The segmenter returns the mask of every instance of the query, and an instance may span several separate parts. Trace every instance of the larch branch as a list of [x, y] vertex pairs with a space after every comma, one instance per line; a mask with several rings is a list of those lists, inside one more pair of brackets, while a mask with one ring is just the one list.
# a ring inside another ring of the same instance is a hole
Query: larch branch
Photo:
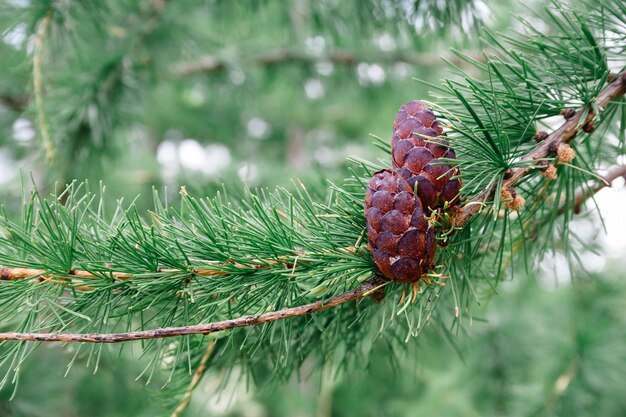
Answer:
[[[136, 332], [101, 334], [39, 333], [0, 333], [0, 341], [9, 340], [19, 340], [45, 342], [68, 342], [115, 343], [136, 340], [172, 337], [195, 334], [208, 334], [220, 331], [272, 322], [292, 317], [298, 317], [325, 310], [332, 307], [368, 296], [387, 282], [382, 277], [374, 277], [353, 289], [324, 301], [319, 301], [296, 307], [286, 308], [256, 316], [252, 315], [218, 322], [178, 327], [170, 327]], [[593, 108], [585, 106], [577, 110], [557, 129], [525, 156], [521, 160], [531, 162], [528, 166], [512, 169], [509, 176], [503, 183], [503, 187], [512, 187], [533, 169], [536, 163], [554, 153], [560, 144], [570, 142], [585, 124], [592, 121], [595, 116]], [[602, 110], [611, 102], [626, 93], [626, 73], [621, 73], [603, 89], [595, 100], [595, 107]], [[471, 204], [466, 204], [461, 210], [457, 223], [458, 228], [462, 226], [481, 210], [482, 204], [492, 200], [494, 190], [490, 187], [470, 199]], [[19, 270], [4, 268], [1, 275], [4, 279], [32, 277], [35, 270]], [[89, 277], [93, 274], [74, 271], [75, 275]], [[612, 171], [614, 176], [621, 172]], [[581, 195], [581, 201], [588, 197]], [[126, 276], [120, 275], [117, 279], [122, 279]]]
[[[0, 280], [6, 280], [11, 281], [31, 278], [43, 280], [52, 277], [63, 279], [76, 277], [80, 280], [87, 280], [101, 278], [110, 278], [114, 280], [121, 281], [129, 280], [135, 277], [135, 274], [124, 272], [108, 270], [104, 270], [98, 273], [81, 270], [71, 270], [64, 274], [56, 273], [49, 270], [30, 268], [18, 268], [0, 267]], [[205, 269], [193, 269], [188, 271], [190, 275], [205, 276], [223, 276], [228, 274], [219, 270]], [[186, 271], [175, 269], [162, 269], [154, 272], [156, 274], [160, 274], [164, 275], [176, 273], [182, 273]]]
[[[521, 162], [531, 162], [528, 166], [510, 169], [509, 174], [502, 184], [502, 188], [512, 187], [533, 169], [539, 161], [555, 152], [559, 145], [563, 143], [568, 144], [583, 127], [587, 123], [591, 123], [596, 115], [594, 109], [590, 106], [583, 106], [577, 110], [558, 128], [548, 135], [546, 139], [541, 142], [527, 154], [521, 158]], [[626, 93], [626, 71], [619, 75], [601, 91], [595, 101], [595, 107], [603, 111], [608, 104]], [[480, 211], [485, 204], [493, 199], [494, 187], [484, 190], [476, 195], [469, 198], [470, 203], [463, 207], [457, 221], [457, 226], [461, 227]]]
[[[70, 284], [75, 283], [82, 284], [91, 279], [111, 279], [117, 281], [124, 281], [133, 279], [138, 274], [104, 268], [91, 271], [73, 269], [62, 273], [44, 269], [16, 267], [5, 267], [0, 264], [0, 281], [11, 281], [25, 279], [44, 280], [66, 284]], [[223, 268], [227, 266], [235, 267], [241, 269], [259, 270], [281, 265], [292, 269], [294, 260], [300, 255], [295, 254], [290, 256], [283, 256], [276, 259], [266, 259], [262, 261], [257, 259], [250, 259], [251, 263], [246, 265], [235, 262], [226, 262], [219, 265]], [[214, 269], [190, 268], [186, 270], [182, 269], [159, 269], [155, 271], [146, 271], [157, 275], [188, 274], [191, 276], [201, 276], [205, 277], [218, 276], [226, 276], [230, 274], [221, 269]], [[356, 252], [358, 247], [352, 246], [339, 249], [345, 253], [352, 254]], [[74, 288], [81, 290], [90, 290], [88, 286]]]
[[196, 334], [208, 334], [236, 328], [263, 324], [293, 317], [299, 317], [322, 311], [345, 303], [366, 297], [388, 282], [378, 276], [365, 282], [353, 289], [328, 299], [315, 302], [296, 307], [292, 307], [266, 313], [257, 316], [250, 315], [218, 322], [186, 326], [160, 328], [143, 331], [103, 334], [37, 333], [18, 333], [14, 332], [0, 333], [0, 341], [13, 340], [44, 342], [61, 342], [116, 343], [137, 340], [164, 338]]

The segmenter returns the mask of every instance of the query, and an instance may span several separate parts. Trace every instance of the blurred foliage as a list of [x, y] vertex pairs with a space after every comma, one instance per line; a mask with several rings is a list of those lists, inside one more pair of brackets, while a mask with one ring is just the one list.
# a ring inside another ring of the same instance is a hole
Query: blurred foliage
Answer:
[[[107, 205], [122, 197], [135, 200], [139, 212], [153, 205], [151, 188], [164, 189], [165, 198], [176, 201], [181, 184], [193, 194], [212, 196], [224, 187], [233, 199], [249, 195], [242, 181], [253, 186], [286, 185], [291, 178], [300, 177], [319, 202], [332, 182], [344, 179], [350, 166], [347, 156], [375, 160], [381, 156], [370, 135], [388, 139], [395, 110], [407, 99], [425, 98], [447, 68], [461, 67], [436, 94], [458, 122], [452, 137], [468, 136], [458, 151], [464, 172], [477, 190], [507, 169], [528, 147], [537, 122], [558, 114], [563, 105], [584, 104], [606, 80], [604, 73], [622, 50], [616, 47], [596, 48], [579, 13], [555, 18], [556, 2], [533, 13], [510, 1], [417, 0], [225, 1], [108, 0], [104, 1], [13, 0], [0, 3], [0, 195], [10, 218], [22, 207], [17, 201], [23, 192], [19, 169], [30, 172], [43, 195], [74, 179], [107, 184]], [[625, 415], [623, 384], [626, 334], [622, 314], [626, 287], [616, 279], [618, 267], [601, 276], [580, 278], [560, 288], [553, 288], [542, 278], [520, 276], [502, 287], [505, 294], [472, 314], [472, 326], [447, 328], [439, 320], [424, 329], [424, 336], [399, 353], [390, 343], [361, 342], [367, 345], [353, 357], [368, 356], [367, 366], [339, 370], [334, 377], [323, 361], [342, 363], [341, 351], [334, 357], [311, 357], [301, 365], [300, 378], [282, 386], [257, 386], [282, 369], [247, 357], [248, 352], [281, 350], [285, 347], [243, 345], [255, 338], [240, 332], [220, 354], [221, 363], [210, 368], [185, 415], [274, 416], [409, 416], [427, 414], [450, 416], [509, 415], [516, 416]], [[94, 348], [90, 353], [63, 352], [53, 346], [34, 351], [23, 364], [14, 394], [10, 386], [0, 391], [0, 416], [153, 416], [171, 412], [172, 398], [146, 395], [145, 382], [156, 392], [173, 375], [157, 369], [159, 360]], [[45, 161], [33, 91], [33, 47], [38, 29], [45, 33], [42, 59], [44, 108], [57, 152], [55, 161]], [[588, 16], [608, 39], [619, 39], [623, 17], [619, 4], [605, 16]], [[501, 53], [487, 65], [476, 51], [481, 47], [530, 52], [544, 47], [544, 56], [531, 62]], [[573, 170], [554, 186], [568, 196], [587, 176]], [[339, 335], [353, 336], [354, 311], [349, 311], [334, 328]], [[177, 369], [187, 375], [202, 350], [200, 341], [191, 339], [194, 354]], [[482, 269], [501, 274], [503, 258], [488, 253]], [[579, 150], [584, 162], [600, 154], [586, 139]], [[538, 43], [526, 44], [510, 28], [533, 31]], [[545, 227], [540, 251], [553, 244], [556, 227]], [[530, 67], [536, 70], [532, 87], [515, 78]], [[518, 8], [527, 20], [525, 27], [510, 18], [509, 10]], [[471, 109], [477, 109], [486, 127], [477, 130]], [[187, 378], [169, 384], [177, 393], [186, 389]], [[491, 134], [498, 139], [498, 150], [484, 147]], [[159, 349], [175, 349], [181, 357], [185, 347], [164, 343]], [[610, 158], [623, 152], [623, 125], [620, 140]], [[476, 296], [466, 287], [460, 297], [465, 302]], [[485, 228], [485, 238], [508, 231]], [[568, 27], [568, 37], [550, 37]], [[540, 98], [525, 100], [528, 89]], [[559, 209], [555, 204], [544, 216], [551, 216]], [[227, 371], [227, 361], [242, 364]], [[338, 349], [360, 346], [350, 341]], [[396, 310], [397, 297], [387, 301]], [[581, 60], [568, 59], [582, 51]], [[68, 362], [74, 365], [64, 379]], [[473, 164], [480, 155], [484, 164]]]
[[[104, 180], [114, 195], [132, 197], [141, 192], [140, 204], [145, 207], [150, 203], [150, 187], [167, 185], [174, 194], [180, 184], [192, 184], [203, 192], [213, 192], [224, 182], [234, 186], [240, 177], [252, 185], [278, 185], [297, 175], [323, 184], [323, 179], [343, 179], [346, 155], [370, 158], [376, 154], [369, 133], [387, 137], [394, 112], [401, 102], [427, 95], [424, 85], [410, 81], [411, 76], [435, 82], [448, 47], [475, 48], [477, 37], [465, 35], [466, 30], [476, 32], [483, 22], [492, 22], [493, 12], [481, 1], [454, 0], [376, 1], [243, 1], [236, 4], [222, 0], [177, 2], [147, 0], [68, 2], [36, 0], [10, 1], [0, 5], [0, 28], [5, 42], [0, 42], [0, 140], [11, 152], [12, 166], [35, 171], [38, 184], [49, 190], [73, 179]], [[37, 115], [32, 96], [32, 41], [38, 27], [46, 16], [51, 17], [45, 31], [43, 62], [44, 105], [58, 152], [52, 166], [47, 166], [37, 130]], [[495, 28], [506, 26], [508, 17], [493, 22]], [[19, 188], [7, 186], [4, 193], [19, 194]], [[7, 185], [16, 177], [7, 175]]]

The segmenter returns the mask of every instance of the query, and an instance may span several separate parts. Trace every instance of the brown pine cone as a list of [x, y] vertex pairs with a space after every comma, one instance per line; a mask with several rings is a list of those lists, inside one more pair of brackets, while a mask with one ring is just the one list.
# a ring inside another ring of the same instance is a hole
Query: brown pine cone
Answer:
[[394, 121], [392, 141], [392, 155], [393, 169], [404, 178], [412, 189], [417, 185], [417, 195], [428, 214], [433, 210], [442, 208], [445, 202], [449, 202], [449, 207], [454, 210], [460, 202], [459, 192], [461, 187], [461, 182], [459, 178], [452, 179], [453, 176], [458, 176], [459, 170], [457, 166], [445, 164], [436, 164], [439, 158], [457, 158], [454, 150], [450, 148], [448, 142], [441, 136], [445, 136], [442, 129], [433, 112], [424, 106], [420, 101], [415, 100], [402, 105], [396, 116]]
[[411, 188], [406, 180], [390, 170], [383, 170], [374, 174], [366, 191], [365, 206], [368, 239], [372, 252], [373, 258], [380, 271], [388, 278], [407, 283], [415, 282], [431, 268], [434, 258], [436, 246], [434, 230], [429, 223], [424, 213], [419, 199], [415, 198]]

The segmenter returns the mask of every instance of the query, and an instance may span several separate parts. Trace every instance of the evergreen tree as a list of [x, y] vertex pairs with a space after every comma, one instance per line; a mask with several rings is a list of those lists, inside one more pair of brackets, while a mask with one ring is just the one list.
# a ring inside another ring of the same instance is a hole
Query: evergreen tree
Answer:
[[[0, 78], [2, 139], [14, 161], [29, 157], [34, 163], [33, 185], [7, 186], [6, 207], [0, 220], [0, 296], [2, 385], [17, 388], [21, 373], [34, 361], [44, 361], [34, 349], [43, 342], [68, 342], [69, 363], [82, 362], [90, 369], [138, 357], [140, 381], [162, 387], [166, 412], [181, 416], [207, 370], [221, 376], [222, 385], [239, 378], [261, 385], [270, 380], [288, 380], [313, 365], [325, 380], [330, 375], [380, 369], [381, 356], [401, 370], [412, 369], [421, 357], [415, 337], [427, 330], [433, 338], [437, 332], [468, 357], [476, 372], [487, 372], [492, 400], [488, 406], [475, 405], [475, 413], [507, 414], [517, 400], [498, 390], [509, 361], [524, 361], [505, 349], [510, 340], [495, 340], [480, 333], [473, 349], [484, 343], [493, 352], [485, 363], [461, 344], [468, 325], [480, 317], [480, 303], [492, 298], [503, 279], [531, 273], [546, 256], [565, 256], [576, 273], [578, 255], [591, 247], [576, 235], [570, 223], [595, 193], [626, 173], [623, 161], [626, 124], [624, 53], [626, 46], [626, 7], [618, 0], [555, 2], [512, 22], [502, 18], [486, 29], [486, 4], [472, 1], [359, 2], [295, 1], [172, 3], [161, 1], [62, 2], [42, 0], [1, 5], [3, 74]], [[363, 211], [367, 185], [374, 172], [392, 168], [390, 142], [386, 136], [343, 163], [315, 151], [332, 145], [348, 154], [354, 137], [390, 128], [399, 104], [415, 97], [405, 74], [420, 76], [419, 89], [431, 89], [431, 100], [423, 102], [434, 111], [457, 155], [432, 166], [456, 165], [462, 185], [458, 211], [446, 205], [429, 216], [439, 241], [433, 269], [413, 286], [385, 279], [372, 258]], [[544, 401], [530, 401], [522, 413], [565, 414], [574, 409], [590, 410], [595, 397], [560, 399], [574, 377], [592, 363], [583, 348], [598, 344], [579, 341], [581, 349], [554, 370], [557, 382], [543, 386]], [[612, 304], [611, 288], [624, 292], [620, 285], [597, 278], [561, 296], [577, 307], [576, 289]], [[452, 73], [440, 83], [433, 72], [444, 44], [453, 46], [445, 61]], [[141, 189], [152, 189], [153, 202], [120, 200]], [[508, 316], [514, 306], [494, 307], [513, 327], [525, 325]], [[605, 403], [607, 414], [624, 411], [623, 400]], [[558, 316], [560, 310], [537, 301], [540, 311]], [[530, 297], [540, 290], [528, 283], [518, 292]], [[482, 34], [479, 42], [460, 35], [463, 31]], [[606, 378], [618, 384], [619, 375], [606, 370]], [[575, 382], [581, 392], [595, 383]], [[23, 194], [23, 203], [15, 205], [15, 190]], [[288, 185], [280, 180], [286, 176], [300, 177]], [[194, 161], [194, 152], [214, 159]], [[178, 195], [160, 189], [175, 184]], [[583, 319], [602, 316], [593, 309]], [[100, 179], [114, 187], [93, 186]], [[239, 164], [222, 164], [232, 156]], [[107, 343], [122, 343], [110, 351]]]

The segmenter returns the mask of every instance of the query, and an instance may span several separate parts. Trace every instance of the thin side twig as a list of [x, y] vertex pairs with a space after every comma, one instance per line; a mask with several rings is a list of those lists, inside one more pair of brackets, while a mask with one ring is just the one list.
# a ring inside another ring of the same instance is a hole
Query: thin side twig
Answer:
[[38, 24], [35, 38], [33, 56], [33, 93], [35, 101], [39, 130], [45, 150], [47, 160], [50, 161], [54, 160], [55, 150], [54, 145], [50, 133], [43, 101], [43, 73], [42, 69], [43, 63], [44, 39], [50, 23], [52, 11], [49, 11]]
[[[111, 279], [117, 281], [124, 281], [133, 279], [138, 274], [103, 268], [94, 271], [78, 270], [74, 269], [61, 273], [43, 269], [16, 267], [9, 267], [0, 265], [0, 281], [10, 281], [26, 279], [31, 279], [66, 284], [82, 284], [91, 279]], [[228, 262], [218, 265], [223, 268], [227, 266], [253, 270], [265, 269], [273, 266], [282, 265], [289, 268], [294, 268], [300, 254], [295, 254], [274, 259], [261, 260], [251, 258], [251, 264], [246, 265], [234, 262]], [[156, 275], [168, 275], [184, 273], [194, 276], [210, 277], [215, 276], [227, 276], [228, 273], [216, 267], [216, 269], [191, 268], [187, 270], [179, 269], [160, 269], [152, 272]], [[344, 253], [353, 254], [358, 250], [358, 246], [349, 246], [341, 249]], [[87, 285], [78, 285], [72, 288], [87, 291], [93, 289]]]
[[[621, 165], [613, 168], [604, 176], [603, 175], [604, 182], [597, 182], [594, 186], [578, 191], [575, 197], [573, 209], [574, 213], [579, 213], [584, 203], [595, 194], [606, 187], [610, 187], [612, 182], [622, 176], [626, 181], [626, 165]], [[558, 213], [563, 214], [568, 207], [561, 207]]]
[[177, 407], [173, 412], [170, 417], [179, 417], [182, 413], [188, 406], [191, 400], [194, 391], [207, 369], [206, 365], [208, 361], [212, 355], [215, 349], [216, 345], [216, 340], [209, 343], [205, 352], [200, 361], [199, 365], [196, 369], [194, 373], [191, 381], [181, 401]]
[[[610, 187], [613, 181], [620, 177], [624, 177], [626, 180], [626, 165], [622, 165], [612, 168], [604, 177], [600, 177], [604, 180], [591, 187], [580, 189], [576, 194], [574, 200], [574, 204], [564, 204], [560, 205], [557, 214], [559, 216], [571, 210], [577, 215], [580, 211], [582, 206], [588, 199], [593, 197], [598, 192], [606, 187]], [[523, 241], [520, 240], [514, 245], [512, 250], [503, 265], [503, 270], [509, 267], [512, 260], [523, 246]], [[528, 226], [530, 230], [525, 231], [525, 236], [532, 236], [536, 234], [537, 223], [526, 223], [523, 227]], [[546, 188], [544, 186], [543, 194], [545, 195]]]
[[[118, 271], [106, 270], [97, 273], [81, 270], [71, 270], [64, 274], [56, 274], [51, 271], [43, 269], [0, 267], [0, 280], [11, 281], [32, 278], [36, 279], [40, 277], [46, 278], [55, 277], [64, 280], [70, 277], [74, 277], [86, 280], [101, 278], [106, 277], [118, 281], [130, 280], [136, 276], [135, 274]], [[200, 276], [223, 276], [227, 274], [219, 270], [205, 269], [194, 269], [188, 271], [190, 274]], [[163, 269], [154, 272], [157, 274], [161, 274], [165, 275], [175, 273], [185, 272], [184, 270], [172, 269]], [[69, 282], [63, 281], [67, 284]]]

